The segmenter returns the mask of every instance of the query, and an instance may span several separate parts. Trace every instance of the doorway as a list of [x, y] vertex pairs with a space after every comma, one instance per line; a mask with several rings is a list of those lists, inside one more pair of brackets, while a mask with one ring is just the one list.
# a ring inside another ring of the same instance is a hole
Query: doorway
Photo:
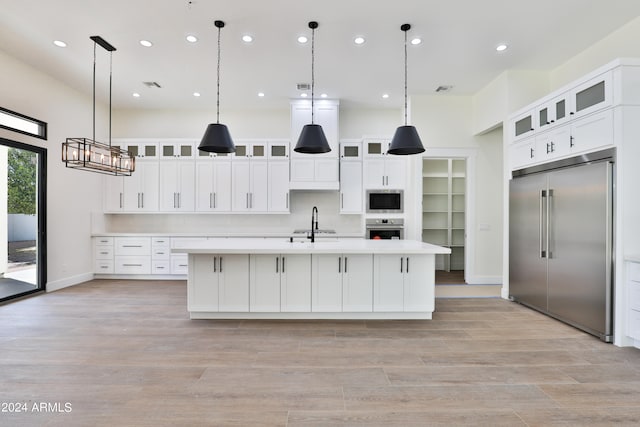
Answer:
[[0, 302], [45, 290], [46, 276], [46, 179], [46, 149], [0, 138], [0, 232]]

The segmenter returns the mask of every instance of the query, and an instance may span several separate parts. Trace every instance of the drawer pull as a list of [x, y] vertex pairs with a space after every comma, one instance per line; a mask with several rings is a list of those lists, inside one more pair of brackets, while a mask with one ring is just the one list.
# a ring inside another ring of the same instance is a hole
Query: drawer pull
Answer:
[[101, 269], [107, 269], [110, 267], [106, 266], [100, 266]]
[[121, 247], [130, 248], [142, 248], [142, 245], [124, 245]]
[[186, 264], [179, 264], [179, 267], [188, 267], [188, 265]]
[[110, 253], [108, 252], [100, 252], [101, 255], [107, 255]]
[[165, 268], [166, 267], [160, 266], [159, 266], [155, 268], [161, 270]]
[[123, 266], [128, 267], [142, 267], [142, 264], [123, 264]]

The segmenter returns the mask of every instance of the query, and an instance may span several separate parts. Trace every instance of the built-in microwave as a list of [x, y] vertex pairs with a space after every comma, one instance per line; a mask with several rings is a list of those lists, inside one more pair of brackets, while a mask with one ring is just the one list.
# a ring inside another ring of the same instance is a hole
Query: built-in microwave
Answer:
[[403, 213], [403, 190], [366, 190], [366, 213]]

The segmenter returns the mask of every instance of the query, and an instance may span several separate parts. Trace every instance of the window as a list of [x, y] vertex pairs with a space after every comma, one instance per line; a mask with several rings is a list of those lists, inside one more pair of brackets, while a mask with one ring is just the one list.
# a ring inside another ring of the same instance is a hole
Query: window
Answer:
[[47, 123], [41, 121], [0, 107], [0, 128], [6, 129], [38, 138], [46, 140], [47, 138]]

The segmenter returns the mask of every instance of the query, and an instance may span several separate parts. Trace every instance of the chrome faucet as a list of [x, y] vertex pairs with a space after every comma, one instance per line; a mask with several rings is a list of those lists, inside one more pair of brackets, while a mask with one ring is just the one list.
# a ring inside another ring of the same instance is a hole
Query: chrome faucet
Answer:
[[315, 205], [312, 209], [311, 228], [310, 236], [307, 237], [310, 238], [312, 243], [315, 242], [315, 231], [318, 230], [318, 210], [316, 206]]

